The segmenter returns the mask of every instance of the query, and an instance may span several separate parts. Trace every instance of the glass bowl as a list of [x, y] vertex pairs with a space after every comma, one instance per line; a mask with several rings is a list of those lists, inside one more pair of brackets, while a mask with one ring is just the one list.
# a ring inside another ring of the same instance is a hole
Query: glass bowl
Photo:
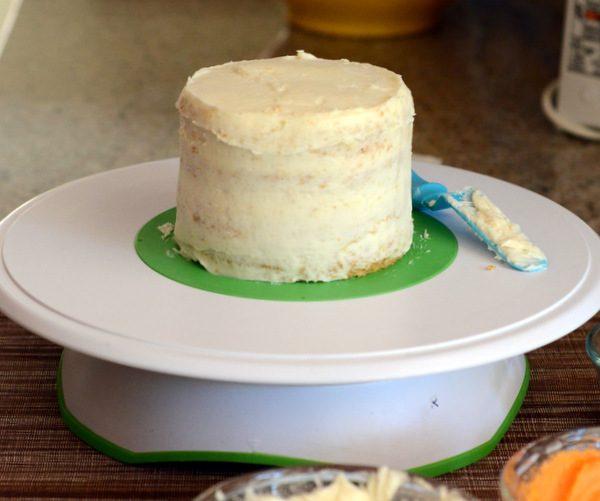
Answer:
[[[307, 501], [306, 495], [317, 489], [326, 487], [332, 484], [339, 475], [343, 475], [353, 484], [359, 487], [365, 487], [370, 476], [377, 474], [378, 469], [369, 467], [342, 467], [301, 466], [271, 469], [235, 477], [218, 484], [201, 493], [194, 501], [245, 501], [256, 496], [267, 496], [282, 499], [303, 495], [302, 501]], [[393, 501], [477, 501], [476, 499], [455, 489], [433, 483], [420, 477], [402, 473], [398, 473], [404, 477], [401, 488], [397, 492], [398, 496], [393, 496]], [[335, 499], [329, 501], [341, 501]]]
[[600, 324], [599, 324], [591, 330], [588, 335], [586, 339], [586, 350], [589, 357], [596, 369], [598, 377], [600, 384]]
[[[566, 488], [575, 484], [576, 474], [587, 460], [596, 461], [600, 470], [600, 427], [592, 427], [573, 430], [561, 434], [544, 437], [527, 445], [512, 456], [503, 468], [500, 481], [500, 490], [503, 501], [528, 501], [528, 491], [533, 489], [534, 483], [544, 486], [544, 489], [554, 489], [551, 498], [566, 501], [580, 497], [568, 497]], [[598, 473], [594, 473], [594, 480], [598, 478]], [[534, 499], [550, 499], [542, 496]], [[600, 499], [595, 497], [587, 499]]]

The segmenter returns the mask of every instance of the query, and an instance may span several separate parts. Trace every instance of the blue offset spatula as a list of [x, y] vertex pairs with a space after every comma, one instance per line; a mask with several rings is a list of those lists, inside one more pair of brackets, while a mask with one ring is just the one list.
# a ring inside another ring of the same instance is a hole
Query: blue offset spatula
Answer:
[[518, 224], [512, 222], [480, 191], [471, 187], [455, 192], [449, 192], [443, 184], [426, 182], [412, 170], [411, 186], [413, 208], [430, 210], [434, 211], [451, 208], [462, 218], [499, 258], [518, 270], [532, 272], [547, 268], [548, 260], [541, 250], [533, 244], [520, 229]]

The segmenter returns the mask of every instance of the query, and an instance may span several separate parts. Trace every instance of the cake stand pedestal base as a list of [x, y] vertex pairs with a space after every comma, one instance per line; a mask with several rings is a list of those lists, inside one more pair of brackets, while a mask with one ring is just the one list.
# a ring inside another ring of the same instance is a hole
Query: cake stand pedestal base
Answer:
[[124, 366], [64, 349], [58, 376], [59, 405], [65, 422], [78, 437], [101, 452], [124, 462], [135, 463], [173, 461], [227, 461], [282, 466], [310, 463], [354, 464], [391, 467], [429, 476], [440, 475], [475, 462], [493, 450], [513, 420], [524, 398], [529, 380], [529, 368], [524, 355], [473, 368], [422, 377], [369, 383], [338, 385], [272, 385], [237, 383], [181, 377]]

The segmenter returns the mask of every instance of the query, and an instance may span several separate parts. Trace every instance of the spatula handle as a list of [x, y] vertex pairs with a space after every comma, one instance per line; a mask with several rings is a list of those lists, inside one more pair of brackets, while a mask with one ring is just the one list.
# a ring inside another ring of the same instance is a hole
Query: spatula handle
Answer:
[[428, 182], [416, 174], [414, 170], [412, 170], [411, 188], [413, 208], [426, 208], [431, 210], [435, 210], [450, 207], [444, 202], [443, 204], [437, 203], [441, 195], [448, 192], [447, 188], [443, 185], [439, 183], [434, 183]]

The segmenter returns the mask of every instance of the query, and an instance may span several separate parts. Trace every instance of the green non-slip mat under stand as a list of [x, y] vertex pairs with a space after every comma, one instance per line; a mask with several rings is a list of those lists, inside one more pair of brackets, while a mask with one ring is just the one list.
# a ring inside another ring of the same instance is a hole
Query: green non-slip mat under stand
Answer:
[[368, 275], [345, 280], [312, 283], [302, 282], [280, 284], [236, 279], [212, 274], [195, 262], [188, 261], [179, 254], [171, 233], [166, 235], [158, 229], [163, 225], [175, 222], [176, 209], [172, 208], [154, 217], [143, 226], [136, 236], [135, 245], [138, 255], [153, 270], [177, 282], [203, 290], [233, 296], [257, 299], [287, 301], [320, 301], [349, 299], [382, 294], [410, 287], [430, 279], [445, 270], [455, 259], [458, 249], [457, 240], [451, 231], [436, 219], [418, 211], [413, 211], [414, 225], [413, 244], [408, 253], [390, 267]]

